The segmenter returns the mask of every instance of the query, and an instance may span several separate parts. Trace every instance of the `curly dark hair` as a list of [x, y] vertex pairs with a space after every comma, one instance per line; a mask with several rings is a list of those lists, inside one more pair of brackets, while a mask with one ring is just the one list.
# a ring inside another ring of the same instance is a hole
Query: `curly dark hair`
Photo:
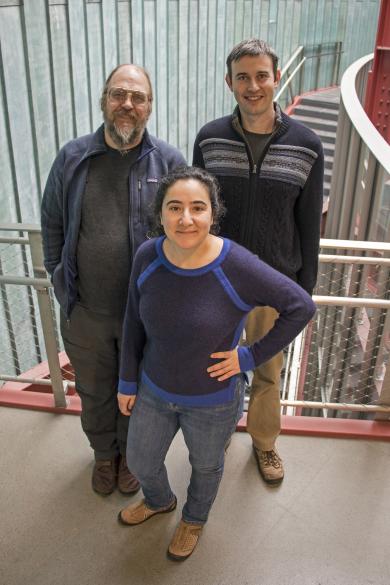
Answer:
[[170, 187], [180, 180], [188, 180], [192, 179], [196, 180], [204, 186], [209, 194], [212, 211], [213, 223], [209, 232], [216, 235], [219, 230], [219, 223], [225, 212], [225, 208], [220, 197], [220, 188], [217, 179], [212, 175], [203, 169], [196, 167], [179, 167], [161, 179], [155, 199], [152, 208], [154, 224], [152, 231], [150, 235], [155, 236], [163, 235], [164, 231], [160, 221], [163, 203], [166, 193]]

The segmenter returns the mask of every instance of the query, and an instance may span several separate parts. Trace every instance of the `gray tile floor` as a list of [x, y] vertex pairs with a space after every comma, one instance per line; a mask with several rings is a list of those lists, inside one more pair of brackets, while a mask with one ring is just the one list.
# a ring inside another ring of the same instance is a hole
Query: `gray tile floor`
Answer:
[[[235, 435], [228, 453], [224, 478], [208, 524], [193, 556], [180, 565], [165, 558], [166, 548], [179, 516], [179, 507], [173, 514], [157, 517], [138, 527], [130, 528], [120, 526], [116, 520], [117, 512], [129, 501], [117, 492], [103, 499], [90, 490], [91, 454], [80, 428], [78, 417], [12, 409], [0, 408], [0, 585], [227, 585], [390, 585], [390, 443], [288, 436], [280, 437], [279, 447], [285, 461], [286, 479], [280, 488], [267, 488], [260, 479], [251, 453], [249, 436], [241, 433]], [[169, 452], [167, 463], [173, 487], [182, 505], [190, 472], [186, 450], [180, 434]]]

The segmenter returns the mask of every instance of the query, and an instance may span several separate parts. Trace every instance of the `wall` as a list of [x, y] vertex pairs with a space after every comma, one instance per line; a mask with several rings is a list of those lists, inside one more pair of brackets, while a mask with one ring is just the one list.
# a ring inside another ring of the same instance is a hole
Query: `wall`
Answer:
[[[42, 190], [52, 161], [60, 146], [73, 137], [87, 133], [102, 122], [98, 103], [104, 79], [118, 62], [134, 62], [145, 66], [150, 72], [155, 92], [155, 103], [149, 130], [179, 147], [190, 160], [194, 134], [206, 121], [232, 111], [233, 101], [224, 84], [225, 59], [232, 46], [243, 38], [258, 36], [268, 41], [279, 52], [282, 66], [298, 45], [308, 46], [343, 41], [340, 73], [358, 57], [373, 50], [380, 0], [76, 0], [0, 0], [0, 205], [1, 221], [38, 222]], [[304, 87], [311, 88], [315, 75], [314, 61], [308, 60], [304, 74]], [[327, 84], [327, 62], [332, 66], [333, 56], [324, 56], [318, 85]]]

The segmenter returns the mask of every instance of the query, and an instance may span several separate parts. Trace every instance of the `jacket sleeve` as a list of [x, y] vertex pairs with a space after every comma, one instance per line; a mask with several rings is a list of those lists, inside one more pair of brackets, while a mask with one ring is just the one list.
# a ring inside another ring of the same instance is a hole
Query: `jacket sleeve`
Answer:
[[258, 340], [250, 346], [243, 346], [238, 348], [240, 368], [243, 372], [253, 369], [265, 362], [278, 353], [285, 347], [299, 334], [314, 315], [316, 308], [309, 294], [297, 284], [288, 278], [260, 260], [254, 255], [248, 253], [248, 257], [244, 261], [246, 275], [240, 275], [240, 279], [245, 278], [244, 282], [245, 290], [243, 297], [249, 308], [257, 306], [271, 306], [280, 314], [273, 327], [263, 338]]
[[142, 249], [140, 249], [135, 256], [131, 273], [130, 278], [127, 303], [123, 325], [121, 355], [119, 378], [118, 392], [122, 394], [131, 395], [137, 394], [138, 388], [138, 376], [139, 366], [142, 360], [146, 336], [143, 324], [140, 317], [139, 310], [139, 302], [140, 296], [137, 284], [138, 279], [141, 272], [141, 263]]
[[200, 133], [199, 132], [195, 140], [193, 151], [193, 156], [192, 165], [201, 168], [205, 169], [205, 165], [202, 152], [200, 146], [199, 146], [202, 139], [200, 135]]
[[297, 275], [298, 283], [311, 295], [317, 280], [319, 246], [323, 199], [324, 159], [322, 145], [319, 143], [319, 150], [317, 159], [313, 165], [304, 187], [297, 201], [295, 208], [295, 221], [299, 232], [302, 261], [302, 266]]
[[49, 174], [43, 195], [41, 210], [41, 221], [43, 245], [45, 267], [48, 273], [52, 275], [57, 265], [60, 263], [62, 250], [64, 243], [63, 204], [63, 178], [64, 152], [62, 149], [55, 160]]
[[169, 160], [168, 165], [169, 173], [177, 168], [187, 166], [187, 163], [184, 157], [178, 149], [174, 149], [174, 153], [170, 160]]

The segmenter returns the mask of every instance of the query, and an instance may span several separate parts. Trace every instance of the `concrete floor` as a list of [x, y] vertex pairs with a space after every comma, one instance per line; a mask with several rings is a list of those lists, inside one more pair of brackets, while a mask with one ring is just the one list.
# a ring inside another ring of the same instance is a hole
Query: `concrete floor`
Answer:
[[[116, 520], [117, 513], [129, 500], [117, 493], [103, 499], [90, 490], [91, 454], [81, 430], [78, 417], [0, 408], [0, 433], [1, 449], [0, 472], [0, 585], [248, 585], [390, 585], [390, 443], [284, 436], [279, 439], [279, 449], [285, 460], [286, 478], [280, 488], [267, 488], [260, 478], [251, 452], [249, 435], [236, 433], [228, 453], [225, 473], [214, 508], [195, 553], [184, 564], [174, 563], [166, 558], [165, 551], [180, 514], [179, 505], [174, 514], [159, 516], [135, 528], [120, 526]], [[184, 500], [189, 471], [186, 449], [179, 435], [170, 451], [167, 462], [172, 483], [181, 505]]]

